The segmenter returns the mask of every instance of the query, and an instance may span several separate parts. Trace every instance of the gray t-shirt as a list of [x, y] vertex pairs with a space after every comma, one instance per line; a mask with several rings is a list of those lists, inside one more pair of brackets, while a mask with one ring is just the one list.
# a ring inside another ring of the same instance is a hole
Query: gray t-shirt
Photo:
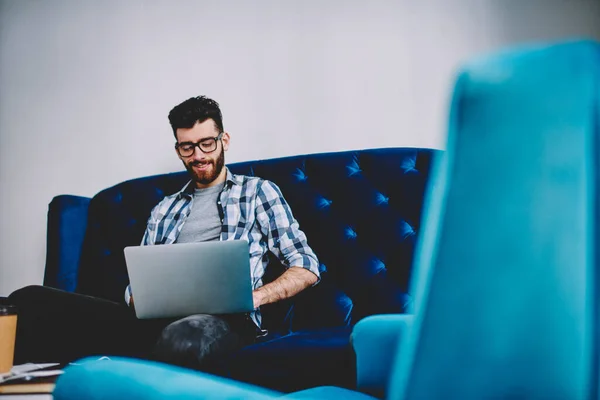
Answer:
[[184, 222], [182, 229], [177, 238], [176, 243], [186, 243], [219, 240], [222, 225], [217, 206], [217, 201], [225, 183], [211, 187], [202, 189], [195, 189], [192, 207], [189, 215]]

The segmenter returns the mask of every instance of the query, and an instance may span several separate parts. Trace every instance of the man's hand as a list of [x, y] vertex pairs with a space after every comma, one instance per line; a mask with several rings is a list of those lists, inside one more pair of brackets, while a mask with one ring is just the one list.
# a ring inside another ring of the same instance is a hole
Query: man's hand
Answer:
[[131, 295], [129, 300], [129, 304], [128, 305], [133, 309], [135, 309], [134, 302], [134, 300], [133, 295]]
[[263, 303], [263, 300], [264, 298], [261, 292], [260, 292], [256, 290], [252, 292], [253, 298], [254, 309], [258, 309]]
[[316, 283], [318, 279], [316, 275], [307, 269], [300, 267], [291, 267], [278, 278], [274, 281], [259, 288], [253, 292], [253, 300], [255, 309], [263, 305], [275, 302], [292, 297], [307, 288]]

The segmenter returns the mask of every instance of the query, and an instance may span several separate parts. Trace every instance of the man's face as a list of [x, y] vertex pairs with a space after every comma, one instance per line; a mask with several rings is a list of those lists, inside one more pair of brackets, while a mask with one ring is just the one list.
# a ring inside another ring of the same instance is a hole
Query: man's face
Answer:
[[[224, 152], [228, 150], [229, 142], [229, 133], [223, 132], [222, 139], [216, 142], [216, 148], [212, 151], [208, 153], [204, 153], [196, 145], [193, 152], [190, 156], [184, 157], [178, 153], [179, 157], [195, 182], [198, 188], [208, 187], [224, 181], [225, 180], [224, 159]], [[201, 123], [197, 123], [191, 128], [180, 128], [176, 130], [177, 141], [180, 145], [187, 143], [195, 144], [200, 142], [207, 143], [215, 143], [209, 139], [216, 138], [219, 134], [212, 119], [208, 119]], [[200, 147], [205, 148], [201, 143]]]

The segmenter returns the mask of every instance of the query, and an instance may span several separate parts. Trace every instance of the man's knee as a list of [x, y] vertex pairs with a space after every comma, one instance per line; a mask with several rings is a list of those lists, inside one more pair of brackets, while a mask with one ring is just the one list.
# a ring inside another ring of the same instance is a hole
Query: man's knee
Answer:
[[218, 366], [224, 357], [236, 350], [240, 342], [236, 333], [232, 331], [230, 325], [223, 319], [215, 316], [202, 314], [187, 317], [169, 324], [162, 332], [155, 347], [155, 356], [157, 360], [190, 368], [210, 371]]
[[37, 297], [42, 296], [47, 292], [47, 288], [39, 285], [31, 285], [16, 290], [9, 295], [8, 301], [14, 303], [23, 303], [34, 302]]

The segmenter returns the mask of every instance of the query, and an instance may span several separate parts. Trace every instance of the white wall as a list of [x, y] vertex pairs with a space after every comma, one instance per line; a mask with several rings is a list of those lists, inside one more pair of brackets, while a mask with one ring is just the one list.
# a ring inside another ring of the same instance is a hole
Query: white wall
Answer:
[[42, 282], [45, 255], [46, 210], [53, 195], [66, 193], [90, 196], [104, 188], [129, 178], [180, 170], [180, 165], [172, 150], [173, 141], [166, 116], [171, 107], [189, 97], [205, 93], [222, 104], [225, 127], [232, 133], [232, 146], [227, 156], [228, 162], [315, 152], [391, 146], [444, 147], [446, 103], [455, 67], [470, 55], [515, 42], [579, 35], [600, 37], [600, 2], [596, 0], [490, 0], [290, 1], [268, 0], [245, 1], [57, 0], [52, 1], [0, 0], [0, 285], [0, 295], [6, 295], [18, 287]]

